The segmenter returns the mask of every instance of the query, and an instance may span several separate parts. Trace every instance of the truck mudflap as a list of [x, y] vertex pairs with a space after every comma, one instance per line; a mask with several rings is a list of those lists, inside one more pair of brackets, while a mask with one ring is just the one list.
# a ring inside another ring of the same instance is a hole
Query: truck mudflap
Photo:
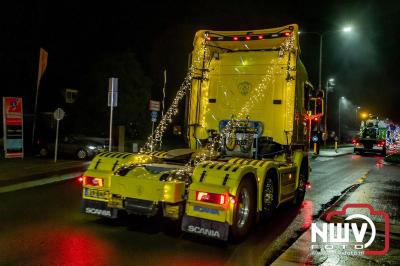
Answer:
[[118, 209], [111, 208], [107, 207], [107, 203], [105, 202], [94, 200], [90, 200], [84, 199], [82, 200], [81, 211], [82, 213], [95, 215], [103, 217], [112, 218], [114, 218], [113, 219], [118, 217]]
[[225, 222], [221, 222], [213, 221], [201, 218], [184, 215], [182, 221], [182, 231], [203, 236], [207, 237], [221, 240], [226, 241], [228, 240], [229, 232], [229, 225]]

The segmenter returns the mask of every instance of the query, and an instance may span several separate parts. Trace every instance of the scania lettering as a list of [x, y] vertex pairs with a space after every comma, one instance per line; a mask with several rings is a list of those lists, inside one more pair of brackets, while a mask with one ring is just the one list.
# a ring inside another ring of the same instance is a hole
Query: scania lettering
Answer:
[[205, 235], [208, 236], [216, 238], [220, 238], [220, 236], [219, 232], [214, 230], [203, 228], [196, 226], [189, 225], [188, 227], [188, 231], [192, 233]]

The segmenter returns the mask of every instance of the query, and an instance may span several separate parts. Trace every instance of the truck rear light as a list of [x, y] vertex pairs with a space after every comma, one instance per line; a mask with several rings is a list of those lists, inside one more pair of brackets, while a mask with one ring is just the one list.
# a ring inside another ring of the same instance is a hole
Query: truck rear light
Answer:
[[199, 201], [211, 203], [215, 204], [224, 205], [226, 201], [226, 195], [224, 194], [206, 193], [208, 192], [206, 192], [196, 191], [196, 200]]
[[103, 187], [104, 185], [103, 179], [101, 178], [92, 177], [88, 176], [84, 176], [82, 177], [83, 181], [83, 185], [86, 186], [94, 186]]

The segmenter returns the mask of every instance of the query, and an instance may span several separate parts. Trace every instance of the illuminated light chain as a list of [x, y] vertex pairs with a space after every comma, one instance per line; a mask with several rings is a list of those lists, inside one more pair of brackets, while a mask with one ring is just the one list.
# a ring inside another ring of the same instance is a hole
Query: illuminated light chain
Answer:
[[[250, 109], [262, 100], [265, 96], [263, 92], [267, 81], [270, 81], [273, 76], [273, 69], [275, 65], [274, 58], [271, 65], [267, 70], [267, 72], [262, 80], [257, 87], [254, 94], [250, 98], [243, 106], [237, 116], [238, 117], [232, 116], [232, 118], [225, 126], [222, 130], [219, 136], [214, 136], [208, 146], [208, 150], [204, 150], [199, 154], [196, 155], [193, 161], [189, 161], [183, 168], [172, 171], [168, 179], [169, 181], [174, 180], [185, 180], [187, 185], [190, 181], [190, 177], [194, 167], [203, 162], [208, 158], [210, 159], [218, 154], [217, 150], [223, 146], [224, 140], [231, 133], [233, 128], [238, 126], [240, 120], [244, 118], [245, 115], [249, 113]], [[183, 97], [188, 89], [185, 85], [188, 81], [188, 86], [190, 86], [190, 82], [193, 74], [194, 67], [192, 66], [187, 77], [191, 76], [189, 80], [185, 79], [170, 108], [161, 120], [159, 125], [156, 130], [154, 139], [151, 135], [141, 151], [146, 151], [151, 150], [154, 146], [154, 142], [159, 142], [168, 124], [167, 121], [170, 122], [172, 118], [171, 111], [175, 116], [178, 111], [177, 106], [179, 102]], [[280, 49], [278, 53], [280, 60], [282, 59], [285, 53], [294, 51], [294, 36], [293, 34], [284, 40], [286, 41], [280, 45]], [[290, 60], [288, 56], [287, 69], [287, 73], [296, 69], [290, 65]], [[204, 53], [209, 52], [205, 48], [205, 41], [207, 36], [206, 35], [203, 43]], [[200, 64], [201, 60], [198, 55], [196, 62]], [[208, 73], [206, 73], [206, 77], [208, 77]]]
[[155, 130], [154, 129], [154, 134], [148, 137], [147, 141], [141, 149], [141, 152], [145, 152], [152, 151], [156, 147], [157, 143], [161, 142], [164, 133], [168, 126], [172, 122], [172, 118], [178, 114], [178, 109], [180, 101], [183, 99], [190, 87], [191, 83], [193, 70], [190, 68], [187, 75], [184, 80], [173, 101], [171, 105], [165, 114], [164, 114]]
[[[239, 125], [239, 121], [247, 118], [246, 116], [248, 115], [252, 107], [259, 103], [266, 96], [264, 95], [265, 83], [270, 82], [273, 75], [273, 70], [275, 63], [275, 59], [273, 58], [271, 66], [267, 70], [267, 72], [260, 83], [258, 85], [255, 90], [255, 92], [250, 98], [243, 106], [237, 116], [232, 116], [232, 118], [225, 126], [221, 131], [220, 135], [213, 138], [208, 148], [212, 150], [217, 150], [221, 148], [224, 144], [224, 140], [231, 134], [232, 130]], [[294, 44], [295, 42], [295, 38], [293, 34], [286, 39], [281, 45], [278, 53], [279, 57], [281, 61], [285, 53], [293, 52], [295, 48]], [[287, 74], [292, 71], [296, 69], [290, 65], [290, 60], [288, 56], [287, 69]], [[203, 161], [207, 158], [203, 158], [202, 162]]]
[[[208, 35], [207, 33], [203, 38], [202, 49], [198, 51], [193, 64], [191, 65], [185, 78], [174, 98], [171, 105], [167, 111], [162, 117], [158, 125], [152, 134], [148, 137], [146, 142], [140, 150], [141, 153], [146, 152], [153, 151], [159, 142], [160, 144], [166, 129], [171, 123], [174, 117], [178, 114], [178, 110], [179, 104], [186, 94], [191, 87], [191, 82], [196, 68], [194, 66], [197, 62], [197, 65], [202, 64], [202, 60], [204, 60], [209, 56], [208, 50], [206, 46], [206, 42]], [[207, 74], [203, 77], [208, 78]]]

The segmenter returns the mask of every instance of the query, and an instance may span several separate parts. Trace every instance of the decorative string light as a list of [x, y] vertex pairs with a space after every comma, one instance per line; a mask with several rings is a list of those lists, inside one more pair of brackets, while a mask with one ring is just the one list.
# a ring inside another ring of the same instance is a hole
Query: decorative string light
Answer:
[[[206, 45], [208, 35], [206, 32], [204, 39], [202, 43], [202, 48], [195, 51], [196, 55], [193, 64], [189, 68], [188, 72], [175, 97], [173, 100], [171, 105], [167, 111], [162, 117], [160, 121], [153, 134], [148, 137], [146, 142], [140, 150], [141, 153], [146, 152], [153, 151], [157, 145], [161, 142], [166, 129], [171, 123], [174, 117], [178, 114], [178, 110], [179, 104], [186, 94], [191, 87], [191, 83], [196, 70], [199, 70], [199, 66], [203, 60], [209, 56], [208, 49]], [[203, 73], [207, 73], [206, 72], [201, 69]], [[207, 74], [204, 78], [208, 78]]]
[[[185, 180], [186, 184], [190, 183], [191, 175], [194, 167], [208, 159], [210, 160], [214, 157], [218, 155], [218, 151], [223, 147], [226, 137], [233, 132], [234, 128], [238, 127], [241, 120], [248, 119], [248, 115], [253, 107], [265, 98], [264, 92], [267, 83], [274, 82], [274, 67], [282, 61], [286, 53], [288, 54], [287, 67], [287, 76], [290, 76], [290, 72], [295, 70], [295, 66], [291, 66], [290, 53], [295, 52], [295, 37], [292, 33], [280, 46], [278, 53], [278, 58], [272, 59], [261, 82], [257, 85], [253, 94], [244, 104], [237, 115], [232, 115], [232, 117], [221, 131], [219, 135], [213, 136], [206, 150], [200, 150], [195, 157], [181, 168], [177, 170], [172, 171], [168, 180]], [[178, 105], [191, 87], [191, 82], [196, 70], [201, 70], [204, 78], [208, 78], [208, 73], [200, 67], [203, 63], [205, 59], [209, 57], [209, 51], [206, 45], [208, 35], [206, 33], [204, 36], [202, 48], [195, 51], [195, 58], [188, 72], [170, 107], [161, 119], [159, 124], [155, 130], [153, 135], [149, 136], [147, 141], [141, 149], [141, 152], [147, 152], [152, 151], [161, 140], [166, 129], [178, 112]]]

